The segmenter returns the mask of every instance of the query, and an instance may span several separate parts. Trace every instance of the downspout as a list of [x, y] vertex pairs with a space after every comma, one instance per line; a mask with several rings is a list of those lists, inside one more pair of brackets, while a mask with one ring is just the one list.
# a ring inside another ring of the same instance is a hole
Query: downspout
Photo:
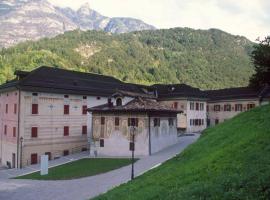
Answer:
[[[17, 168], [19, 168], [19, 153], [20, 139], [20, 117], [21, 101], [21, 91], [19, 88], [19, 93], [18, 106], [17, 111], [18, 117], [18, 121], [17, 132], [18, 130], [17, 139]], [[22, 155], [22, 151], [20, 154], [21, 155]], [[20, 165], [21, 167], [21, 162]], [[21, 158], [20, 160], [22, 160]]]
[[151, 118], [149, 114], [148, 112], [148, 125], [149, 139], [149, 155], [151, 155], [151, 120], [150, 122]]

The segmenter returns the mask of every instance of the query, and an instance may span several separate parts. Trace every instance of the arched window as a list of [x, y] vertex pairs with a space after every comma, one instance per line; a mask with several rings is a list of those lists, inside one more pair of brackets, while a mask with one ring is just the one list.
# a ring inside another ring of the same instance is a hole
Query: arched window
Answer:
[[116, 106], [122, 106], [122, 99], [121, 98], [117, 98], [116, 101]]

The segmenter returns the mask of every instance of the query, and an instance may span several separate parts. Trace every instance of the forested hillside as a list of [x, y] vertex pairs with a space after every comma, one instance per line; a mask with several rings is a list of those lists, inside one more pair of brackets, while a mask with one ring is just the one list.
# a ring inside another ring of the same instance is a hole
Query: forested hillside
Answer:
[[93, 31], [89, 31], [85, 32], [77, 30], [63, 34], [51, 39], [43, 39], [36, 42], [26, 42], [10, 48], [0, 50], [0, 83], [13, 78], [13, 73], [16, 69], [25, 70], [30, 70], [41, 65], [57, 66], [63, 68], [87, 72], [92, 72], [114, 76], [124, 81], [146, 84], [161, 83], [185, 83], [203, 89], [209, 89], [229, 87], [243, 86], [247, 85], [253, 70], [249, 55], [252, 49], [252, 43], [244, 37], [234, 36], [216, 29], [204, 30], [195, 30], [187, 28], [174, 28], [176, 29], [142, 31], [117, 35], [108, 33]]

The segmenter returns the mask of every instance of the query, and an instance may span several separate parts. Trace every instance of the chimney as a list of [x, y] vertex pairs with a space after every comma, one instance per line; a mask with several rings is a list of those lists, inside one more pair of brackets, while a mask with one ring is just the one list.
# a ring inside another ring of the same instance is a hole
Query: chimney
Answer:
[[113, 107], [113, 101], [112, 103], [111, 98], [108, 98], [108, 105], [109, 107]]

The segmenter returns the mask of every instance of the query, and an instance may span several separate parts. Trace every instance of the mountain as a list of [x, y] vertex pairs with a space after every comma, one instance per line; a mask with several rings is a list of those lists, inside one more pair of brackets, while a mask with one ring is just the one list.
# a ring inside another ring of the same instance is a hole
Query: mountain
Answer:
[[142, 84], [169, 83], [183, 83], [203, 89], [216, 89], [228, 87], [246, 86], [253, 71], [253, 67], [249, 56], [254, 44], [244, 37], [232, 35], [217, 29], [201, 30], [196, 30], [188, 28], [173, 28], [175, 29], [155, 30], [149, 30], [126, 33], [120, 35], [106, 33], [102, 31], [85, 31], [75, 30], [55, 37], [50, 39], [46, 38], [35, 42], [26, 42], [0, 51], [0, 82], [2, 83], [13, 78], [13, 74], [15, 70], [31, 70], [41, 65], [56, 66], [63, 68], [87, 72], [91, 72], [113, 76], [124, 81]]
[[155, 29], [154, 27], [143, 22], [143, 21], [131, 18], [111, 18], [103, 16], [94, 10], [91, 9], [88, 3], [84, 4], [77, 10], [73, 10], [70, 8], [60, 8], [53, 5], [45, 0], [5, 0], [0, 2], [0, 25], [1, 29], [0, 36], [0, 47], [8, 47], [23, 41], [30, 40], [36, 40], [45, 37], [52, 37], [67, 31], [78, 29], [85, 30], [101, 30], [113, 33], [122, 33], [140, 30]]
[[98, 200], [123, 200], [127, 199], [132, 200], [142, 199], [147, 200], [157, 199], [170, 200], [178, 200], [219, 199], [230, 200], [235, 199], [242, 200], [246, 199], [267, 200], [270, 196], [270, 116], [270, 105], [266, 105], [241, 114], [234, 118], [214, 127], [204, 131], [198, 141], [191, 145], [182, 153], [169, 160], [160, 166], [138, 177], [134, 180], [115, 188], [108, 192], [93, 199]]

